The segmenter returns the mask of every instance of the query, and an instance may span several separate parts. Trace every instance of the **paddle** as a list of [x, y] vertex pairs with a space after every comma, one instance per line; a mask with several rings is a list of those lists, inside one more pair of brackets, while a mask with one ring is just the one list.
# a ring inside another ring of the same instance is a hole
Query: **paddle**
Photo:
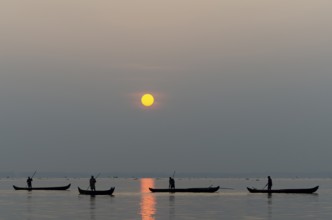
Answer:
[[[95, 175], [95, 179], [97, 179], [101, 173], [98, 173], [96, 177]], [[87, 190], [90, 188], [90, 184], [87, 188]]]

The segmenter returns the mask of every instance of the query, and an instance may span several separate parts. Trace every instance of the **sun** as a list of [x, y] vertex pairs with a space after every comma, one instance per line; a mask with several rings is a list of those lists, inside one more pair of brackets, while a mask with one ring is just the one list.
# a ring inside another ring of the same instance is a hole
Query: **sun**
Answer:
[[154, 101], [154, 98], [152, 94], [144, 94], [141, 98], [141, 102], [143, 106], [149, 107], [153, 105]]

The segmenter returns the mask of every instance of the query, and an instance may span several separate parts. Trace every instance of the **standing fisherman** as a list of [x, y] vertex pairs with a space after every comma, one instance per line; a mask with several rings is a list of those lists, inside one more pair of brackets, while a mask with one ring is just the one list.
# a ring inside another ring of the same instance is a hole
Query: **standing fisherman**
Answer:
[[169, 177], [169, 188], [171, 189], [175, 189], [175, 180], [171, 177]]
[[268, 188], [266, 189], [271, 190], [272, 186], [272, 180], [270, 176], [268, 176], [268, 183], [266, 184], [264, 188], [267, 186]]
[[32, 188], [32, 183], [33, 179], [29, 176], [26, 182], [27, 182], [28, 188]]
[[93, 175], [92, 177], [91, 175], [90, 181], [90, 185], [91, 191], [95, 191], [96, 189], [95, 188], [96, 180]]

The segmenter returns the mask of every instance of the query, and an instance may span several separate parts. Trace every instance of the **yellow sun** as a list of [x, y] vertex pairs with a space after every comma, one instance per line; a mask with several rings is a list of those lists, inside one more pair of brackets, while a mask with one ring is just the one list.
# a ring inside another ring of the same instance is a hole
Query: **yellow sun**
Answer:
[[149, 94], [145, 94], [141, 97], [141, 101], [142, 105], [143, 105], [147, 107], [152, 106], [154, 102], [154, 98], [153, 95]]

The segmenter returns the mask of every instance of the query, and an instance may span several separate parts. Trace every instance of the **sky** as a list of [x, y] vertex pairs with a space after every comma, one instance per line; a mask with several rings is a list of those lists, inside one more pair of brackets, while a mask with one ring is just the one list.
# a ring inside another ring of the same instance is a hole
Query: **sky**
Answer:
[[[137, 1], [123, 0], [29, 0], [0, 0], [0, 142], [1, 146], [0, 171], [99, 172], [153, 172], [157, 173], [190, 172], [236, 173], [267, 172], [331, 172], [332, 116], [332, 48], [331, 44], [332, 2], [325, 0], [280, 0], [276, 1], [256, 0], [141, 0]], [[156, 103], [150, 108], [143, 108], [139, 100], [144, 93], [152, 93]]]

